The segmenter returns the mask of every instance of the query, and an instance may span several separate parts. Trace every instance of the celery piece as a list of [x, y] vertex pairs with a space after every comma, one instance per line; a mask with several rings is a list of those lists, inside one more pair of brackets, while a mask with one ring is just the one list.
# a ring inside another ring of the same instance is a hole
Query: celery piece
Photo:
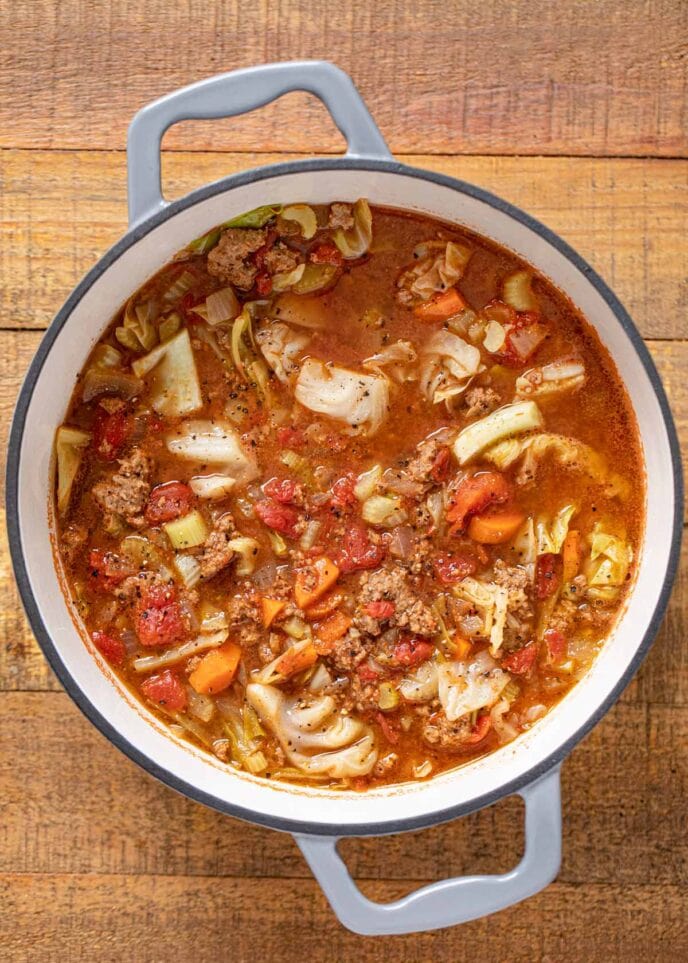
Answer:
[[172, 545], [176, 549], [182, 549], [194, 547], [202, 544], [208, 536], [208, 530], [204, 518], [198, 511], [194, 510], [185, 516], [164, 524], [164, 528]]

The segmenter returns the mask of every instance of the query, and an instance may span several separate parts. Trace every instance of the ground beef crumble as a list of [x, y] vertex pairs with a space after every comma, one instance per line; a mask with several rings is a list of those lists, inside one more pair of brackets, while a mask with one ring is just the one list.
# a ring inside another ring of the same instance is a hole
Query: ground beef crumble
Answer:
[[202, 552], [197, 558], [201, 568], [201, 577], [206, 580], [215, 576], [231, 562], [235, 554], [229, 543], [236, 531], [234, 520], [230, 513], [226, 513], [218, 519], [213, 530], [206, 539], [203, 545]]
[[[361, 610], [370, 602], [381, 601], [389, 601], [395, 605], [395, 612], [387, 622], [388, 626], [423, 636], [432, 636], [437, 631], [438, 625], [435, 616], [414, 590], [407, 572], [399, 565], [362, 573], [359, 585], [358, 599]], [[355, 619], [356, 626], [370, 632], [370, 617], [363, 613], [358, 613]], [[379, 626], [376, 631], [370, 634], [379, 634]]]
[[265, 245], [268, 232], [264, 229], [229, 228], [224, 230], [217, 245], [209, 252], [207, 259], [208, 273], [243, 290], [248, 290], [252, 287], [258, 271], [257, 267], [248, 261], [249, 256]]
[[152, 487], [149, 480], [153, 469], [153, 460], [136, 447], [127, 457], [119, 460], [119, 470], [109, 478], [101, 480], [94, 485], [92, 491], [93, 498], [103, 511], [120, 515], [133, 527], [140, 528], [146, 524], [142, 514]]

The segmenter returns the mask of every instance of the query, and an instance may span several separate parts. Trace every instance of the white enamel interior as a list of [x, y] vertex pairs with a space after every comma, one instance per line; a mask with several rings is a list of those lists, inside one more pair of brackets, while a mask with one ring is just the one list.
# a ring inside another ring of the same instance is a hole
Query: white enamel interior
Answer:
[[[132, 744], [163, 770], [223, 802], [270, 819], [302, 820], [305, 828], [325, 824], [354, 828], [426, 817], [485, 796], [520, 778], [558, 750], [604, 702], [626, 670], [642, 640], [658, 600], [669, 559], [675, 496], [670, 446], [656, 395], [632, 344], [608, 305], [584, 275], [546, 240], [507, 214], [452, 188], [407, 175], [388, 172], [338, 169], [285, 173], [228, 190], [193, 205], [151, 231], [116, 260], [90, 288], [65, 323], [40, 374], [27, 413], [19, 467], [19, 513], [23, 549], [32, 590], [45, 625], [71, 677], [93, 706]], [[624, 615], [589, 674], [543, 721], [513, 744], [459, 770], [408, 787], [376, 790], [362, 795], [274, 786], [248, 775], [238, 775], [169, 735], [133, 700], [89, 650], [75, 628], [54, 569], [48, 526], [50, 455], [55, 429], [61, 423], [79, 368], [115, 309], [178, 249], [219, 222], [266, 202], [353, 200], [362, 195], [374, 203], [416, 210], [464, 225], [517, 252], [567, 292], [599, 332], [612, 355], [631, 396], [641, 432], [648, 478], [647, 527], [654, 534], [644, 547], [637, 584]]]

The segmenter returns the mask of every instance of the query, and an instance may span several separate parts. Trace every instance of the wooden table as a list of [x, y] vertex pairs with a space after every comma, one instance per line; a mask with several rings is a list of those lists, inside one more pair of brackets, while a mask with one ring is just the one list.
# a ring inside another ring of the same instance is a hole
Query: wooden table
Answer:
[[[688, 6], [680, 0], [551, 4], [545, 1], [318, 3], [294, 0], [271, 4], [199, 3], [0, 0], [0, 339], [0, 433], [4, 437], [20, 380], [50, 319], [76, 281], [125, 230], [125, 141], [127, 121], [142, 104], [168, 90], [218, 71], [265, 61], [325, 56], [352, 73], [394, 152], [409, 163], [465, 178], [505, 197], [551, 225], [601, 272], [629, 308], [659, 366], [688, 452], [688, 281], [688, 149], [686, 97]], [[121, 755], [79, 713], [52, 676], [23, 618], [3, 545], [0, 614], [0, 875], [0, 957], [14, 961], [308, 960], [313, 961], [631, 961], [688, 959], [686, 802], [688, 767], [688, 673], [686, 557], [664, 626], [647, 663], [612, 710], [563, 767], [564, 857], [558, 881], [524, 905], [452, 931], [377, 940], [355, 937], [338, 925], [289, 837], [244, 825], [196, 805], [158, 784]], [[365, 893], [386, 900], [444, 874], [504, 870], [517, 860], [522, 844], [521, 805], [512, 800], [446, 827], [394, 838], [347, 842], [344, 852]], [[337, 152], [342, 143], [321, 107], [304, 96], [294, 96], [240, 121], [184, 124], [165, 139], [165, 182], [170, 197], [233, 171], [299, 154]]]

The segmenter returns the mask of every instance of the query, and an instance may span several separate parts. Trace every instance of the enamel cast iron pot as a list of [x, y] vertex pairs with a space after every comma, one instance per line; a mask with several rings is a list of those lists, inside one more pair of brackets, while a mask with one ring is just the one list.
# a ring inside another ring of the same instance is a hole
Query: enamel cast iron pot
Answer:
[[[103, 733], [137, 763], [171, 787], [218, 810], [267, 827], [292, 833], [342, 924], [361, 934], [395, 934], [449, 926], [489, 914], [531, 896], [549, 883], [559, 870], [561, 843], [559, 767], [566, 756], [614, 702], [645, 656], [662, 618], [676, 569], [682, 516], [682, 481], [675, 429], [657, 373], [637, 331], [621, 304], [588, 264], [552, 232], [516, 208], [472, 185], [396, 163], [350, 78], [325, 61], [266, 65], [221, 75], [177, 91], [147, 106], [134, 118], [128, 137], [130, 230], [83, 279], [53, 321], [37, 353], [21, 391], [12, 428], [8, 462], [8, 530], [16, 575], [29, 620], [48, 660], [74, 701]], [[191, 240], [240, 213], [268, 203], [353, 201], [361, 196], [378, 205], [409, 209], [462, 225], [517, 253], [549, 278], [583, 311], [614, 358], [638, 418], [647, 474], [646, 537], [634, 589], [625, 610], [589, 673], [548, 715], [510, 745], [454, 771], [417, 783], [356, 793], [276, 784], [233, 770], [169, 733], [131, 696], [87, 645], [75, 626], [54, 565], [51, 532], [52, 451], [54, 434], [64, 416], [78, 373], [108, 320], [139, 286]], [[163, 133], [176, 121], [241, 115], [293, 90], [308, 91], [324, 102], [349, 145], [345, 156], [273, 165], [227, 177], [170, 204], [160, 194], [160, 144]], [[449, 879], [429, 885], [392, 904], [377, 904], [361, 895], [336, 850], [337, 838], [417, 830], [472, 812], [516, 792], [525, 802], [526, 849], [522, 861], [507, 874]]]

